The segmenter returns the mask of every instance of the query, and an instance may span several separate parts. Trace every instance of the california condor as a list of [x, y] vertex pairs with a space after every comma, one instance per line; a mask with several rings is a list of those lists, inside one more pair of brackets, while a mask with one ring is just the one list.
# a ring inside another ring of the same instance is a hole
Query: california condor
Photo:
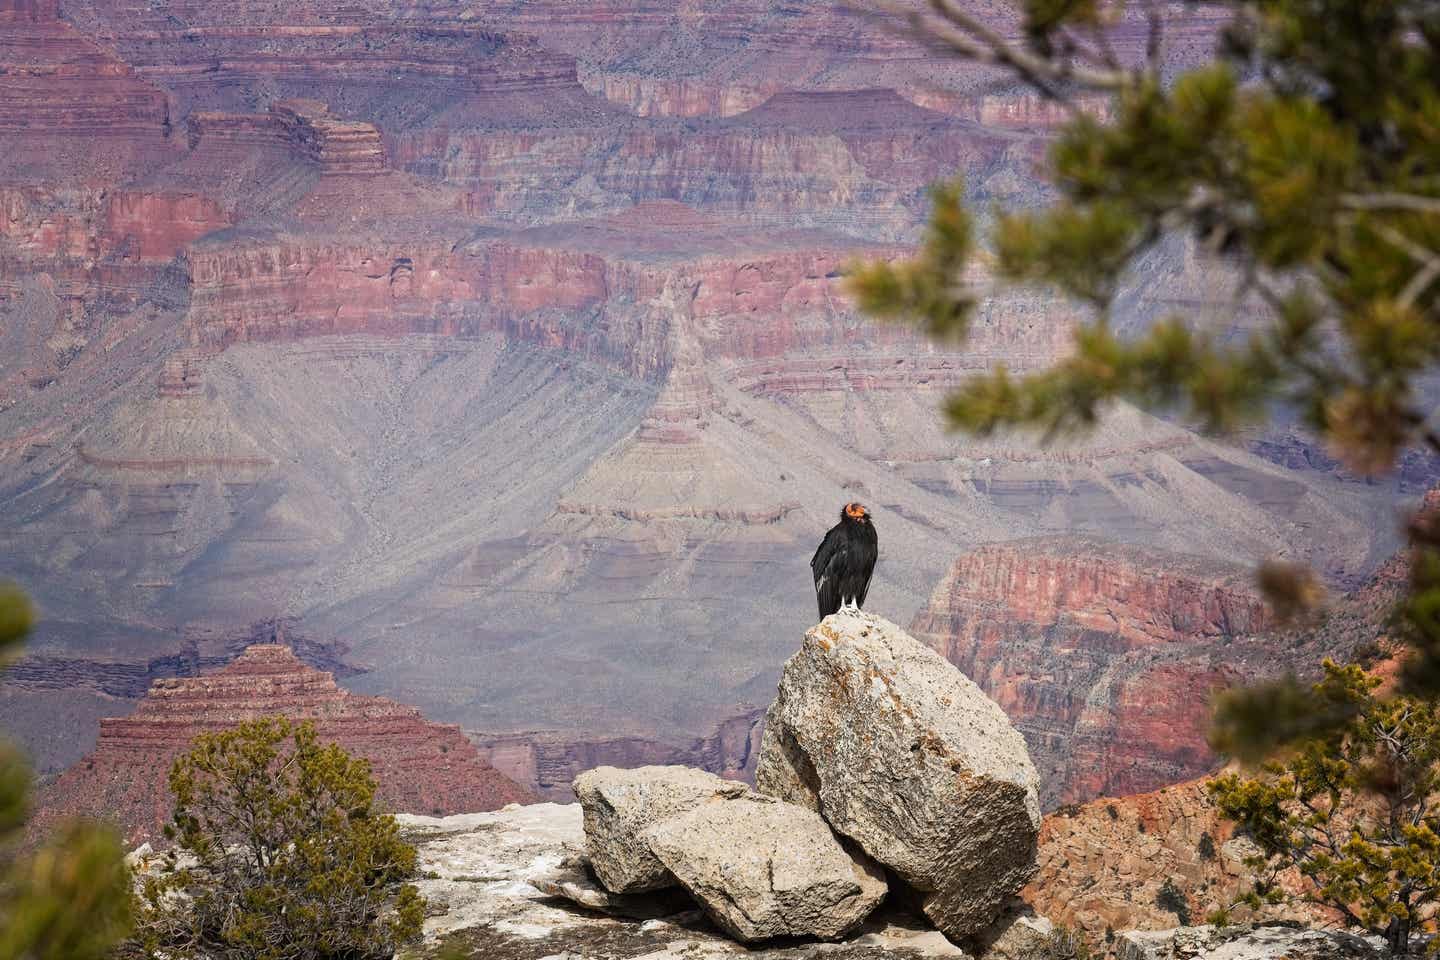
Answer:
[[845, 505], [841, 512], [840, 522], [828, 531], [811, 561], [819, 612], [821, 619], [845, 607], [859, 608], [863, 605], [878, 555], [878, 538], [868, 510], [861, 503], [853, 502]]

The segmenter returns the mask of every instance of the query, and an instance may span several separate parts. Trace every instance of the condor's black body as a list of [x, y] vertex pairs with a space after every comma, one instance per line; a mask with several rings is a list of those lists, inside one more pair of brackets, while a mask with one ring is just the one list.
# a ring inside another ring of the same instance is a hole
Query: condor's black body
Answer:
[[842, 509], [840, 522], [828, 531], [811, 561], [820, 618], [836, 613], [842, 606], [862, 607], [878, 556], [878, 538], [868, 510], [860, 503], [849, 503]]

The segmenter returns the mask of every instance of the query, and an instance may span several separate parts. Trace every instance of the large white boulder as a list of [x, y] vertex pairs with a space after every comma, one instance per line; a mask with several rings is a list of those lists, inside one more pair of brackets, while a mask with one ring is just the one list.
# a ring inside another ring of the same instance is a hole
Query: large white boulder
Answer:
[[1341, 931], [1310, 929], [1291, 926], [1241, 926], [1231, 927], [1200, 926], [1175, 928], [1163, 931], [1127, 931], [1118, 935], [1113, 949], [1118, 960], [1380, 960], [1387, 955], [1383, 942], [1378, 937], [1363, 937]]
[[834, 614], [807, 632], [801, 650], [785, 664], [776, 700], [767, 717], [757, 777], [760, 792], [818, 810], [832, 827], [921, 893], [925, 914], [946, 934], [960, 940], [986, 928], [1035, 872], [1036, 839], [1041, 822], [1036, 775], [1023, 739], [998, 706], [950, 663], [883, 618], [857, 611]]
[[573, 781], [573, 790], [582, 808], [587, 851], [593, 871], [606, 889], [615, 894], [627, 894], [673, 886], [675, 879], [640, 837], [640, 832], [659, 822], [712, 800], [739, 797], [751, 792], [745, 783], [728, 781], [701, 770], [680, 766], [651, 766], [629, 769], [601, 766], [583, 773]]
[[888, 887], [882, 871], [861, 854], [852, 855], [841, 844], [824, 820], [812, 810], [757, 795], [704, 804], [652, 826], [641, 835], [653, 852], [723, 930], [746, 942], [797, 936], [836, 939], [858, 926], [884, 898]]

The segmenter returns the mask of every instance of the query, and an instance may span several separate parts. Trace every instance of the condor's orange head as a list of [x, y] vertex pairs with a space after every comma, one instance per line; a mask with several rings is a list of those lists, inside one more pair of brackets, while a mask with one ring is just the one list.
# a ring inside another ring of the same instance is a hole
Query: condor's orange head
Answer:
[[862, 504], [858, 502], [852, 502], [845, 505], [842, 512], [842, 517], [848, 519], [860, 522], [868, 522], [870, 518], [870, 514], [867, 508]]

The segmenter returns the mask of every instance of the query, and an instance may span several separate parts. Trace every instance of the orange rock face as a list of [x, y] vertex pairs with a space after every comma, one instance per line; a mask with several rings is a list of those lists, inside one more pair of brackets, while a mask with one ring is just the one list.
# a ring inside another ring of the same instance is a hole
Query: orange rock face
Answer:
[[182, 193], [148, 193], [137, 191], [116, 191], [107, 198], [103, 236], [102, 256], [112, 251], [144, 261], [167, 262], [191, 242], [201, 236], [229, 225], [231, 219], [220, 205], [207, 197]]
[[[1185, 923], [1203, 923], [1207, 913], [1231, 905], [1237, 894], [1248, 888], [1250, 872], [1242, 860], [1255, 851], [1251, 843], [1234, 835], [1233, 824], [1221, 817], [1206, 793], [1203, 780], [1194, 780], [1146, 794], [1099, 800], [1046, 816], [1039, 836], [1038, 873], [1021, 895], [1036, 911], [1056, 922], [1081, 931], [1097, 946], [1106, 942], [1110, 932], [1132, 929], [1166, 929]], [[1266, 916], [1314, 922], [1325, 918], [1320, 910], [1299, 906]], [[1167, 885], [1178, 894], [1178, 900], [1160, 893]]]
[[960, 557], [912, 624], [916, 633], [994, 696], [1025, 734], [1041, 774], [1043, 799], [1049, 805], [1149, 790], [1207, 771], [1215, 760], [1205, 741], [1211, 693], [1251, 674], [1264, 653], [1243, 640], [1265, 632], [1271, 622], [1246, 570], [1081, 538], [1008, 543], [982, 548]]
[[484, 761], [457, 726], [429, 723], [416, 709], [379, 697], [355, 696], [338, 687], [331, 675], [304, 665], [286, 645], [257, 643], [219, 672], [205, 676], [157, 680], [131, 716], [103, 719], [97, 749], [41, 791], [38, 801], [37, 829], [65, 816], [86, 815], [118, 820], [130, 842], [154, 836], [169, 818], [171, 801], [165, 786], [166, 771], [197, 734], [225, 730], [243, 721], [271, 715], [315, 722], [321, 742], [336, 742], [371, 763], [381, 802], [393, 810], [438, 815], [496, 809], [508, 803], [532, 800], [532, 795]]
[[[1046, 817], [1039, 837], [1038, 874], [1021, 895], [1039, 912], [1060, 923], [1083, 930], [1098, 946], [1113, 929], [1167, 929], [1185, 921], [1201, 923], [1209, 912], [1232, 905], [1238, 893], [1248, 890], [1252, 874], [1242, 861], [1257, 849], [1221, 815], [1205, 789], [1205, 779], [1194, 779], [1150, 792], [1097, 799], [1082, 805], [1070, 805]], [[1289, 663], [1299, 671], [1313, 670], [1325, 654], [1348, 654], [1357, 645], [1382, 639], [1408, 576], [1408, 551], [1402, 551], [1384, 564], [1363, 586], [1335, 600], [1319, 623], [1305, 626], [1299, 647], [1291, 635], [1270, 639], [1270, 673]], [[1135, 689], [1131, 704], [1137, 714], [1155, 720], [1170, 712], [1187, 692], [1164, 683]], [[1266, 917], [1312, 923], [1337, 921], [1327, 909], [1292, 903], [1282, 908], [1266, 908]], [[1104, 761], [1102, 755], [1077, 753], [1072, 764], [1077, 771]], [[1304, 882], [1295, 870], [1280, 873], [1281, 886], [1296, 892]], [[1161, 723], [1149, 722], [1140, 727], [1155, 743], [1166, 742]], [[1440, 509], [1440, 491], [1431, 490], [1420, 505], [1421, 512]], [[1374, 671], [1385, 679], [1395, 676], [1394, 660], [1379, 663]], [[1242, 908], [1235, 919], [1246, 919]], [[1172, 888], [1162, 899], [1161, 889]]]
[[[905, 328], [854, 329], [854, 308], [842, 290], [843, 249], [804, 248], [804, 235], [789, 240], [802, 249], [784, 249], [783, 240], [740, 245], [697, 224], [683, 237], [677, 227], [669, 262], [654, 262], [651, 249], [622, 249], [639, 234], [632, 225], [599, 220], [593, 228], [598, 237], [569, 237], [542, 229], [461, 244], [453, 240], [333, 242], [306, 235], [265, 242], [203, 243], [190, 249], [184, 261], [192, 296], [188, 320], [197, 343], [221, 349], [237, 342], [284, 341], [336, 333], [477, 335], [497, 331], [518, 342], [560, 350], [650, 380], [691, 365], [696, 373], [706, 362], [765, 362], [753, 375], [770, 391], [834, 388], [834, 360], [799, 366], [807, 372], [788, 376], [789, 356], [853, 341], [915, 349], [921, 340]], [[888, 357], [850, 380], [855, 387], [889, 384], [901, 389], [946, 373], [941, 360], [896, 368]], [[1048, 337], [1034, 346], [1036, 355], [1054, 356], [1069, 325], [1055, 319]], [[576, 314], [597, 314], [604, 322], [580, 325], [570, 319]], [[681, 341], [700, 351], [682, 355]]]

